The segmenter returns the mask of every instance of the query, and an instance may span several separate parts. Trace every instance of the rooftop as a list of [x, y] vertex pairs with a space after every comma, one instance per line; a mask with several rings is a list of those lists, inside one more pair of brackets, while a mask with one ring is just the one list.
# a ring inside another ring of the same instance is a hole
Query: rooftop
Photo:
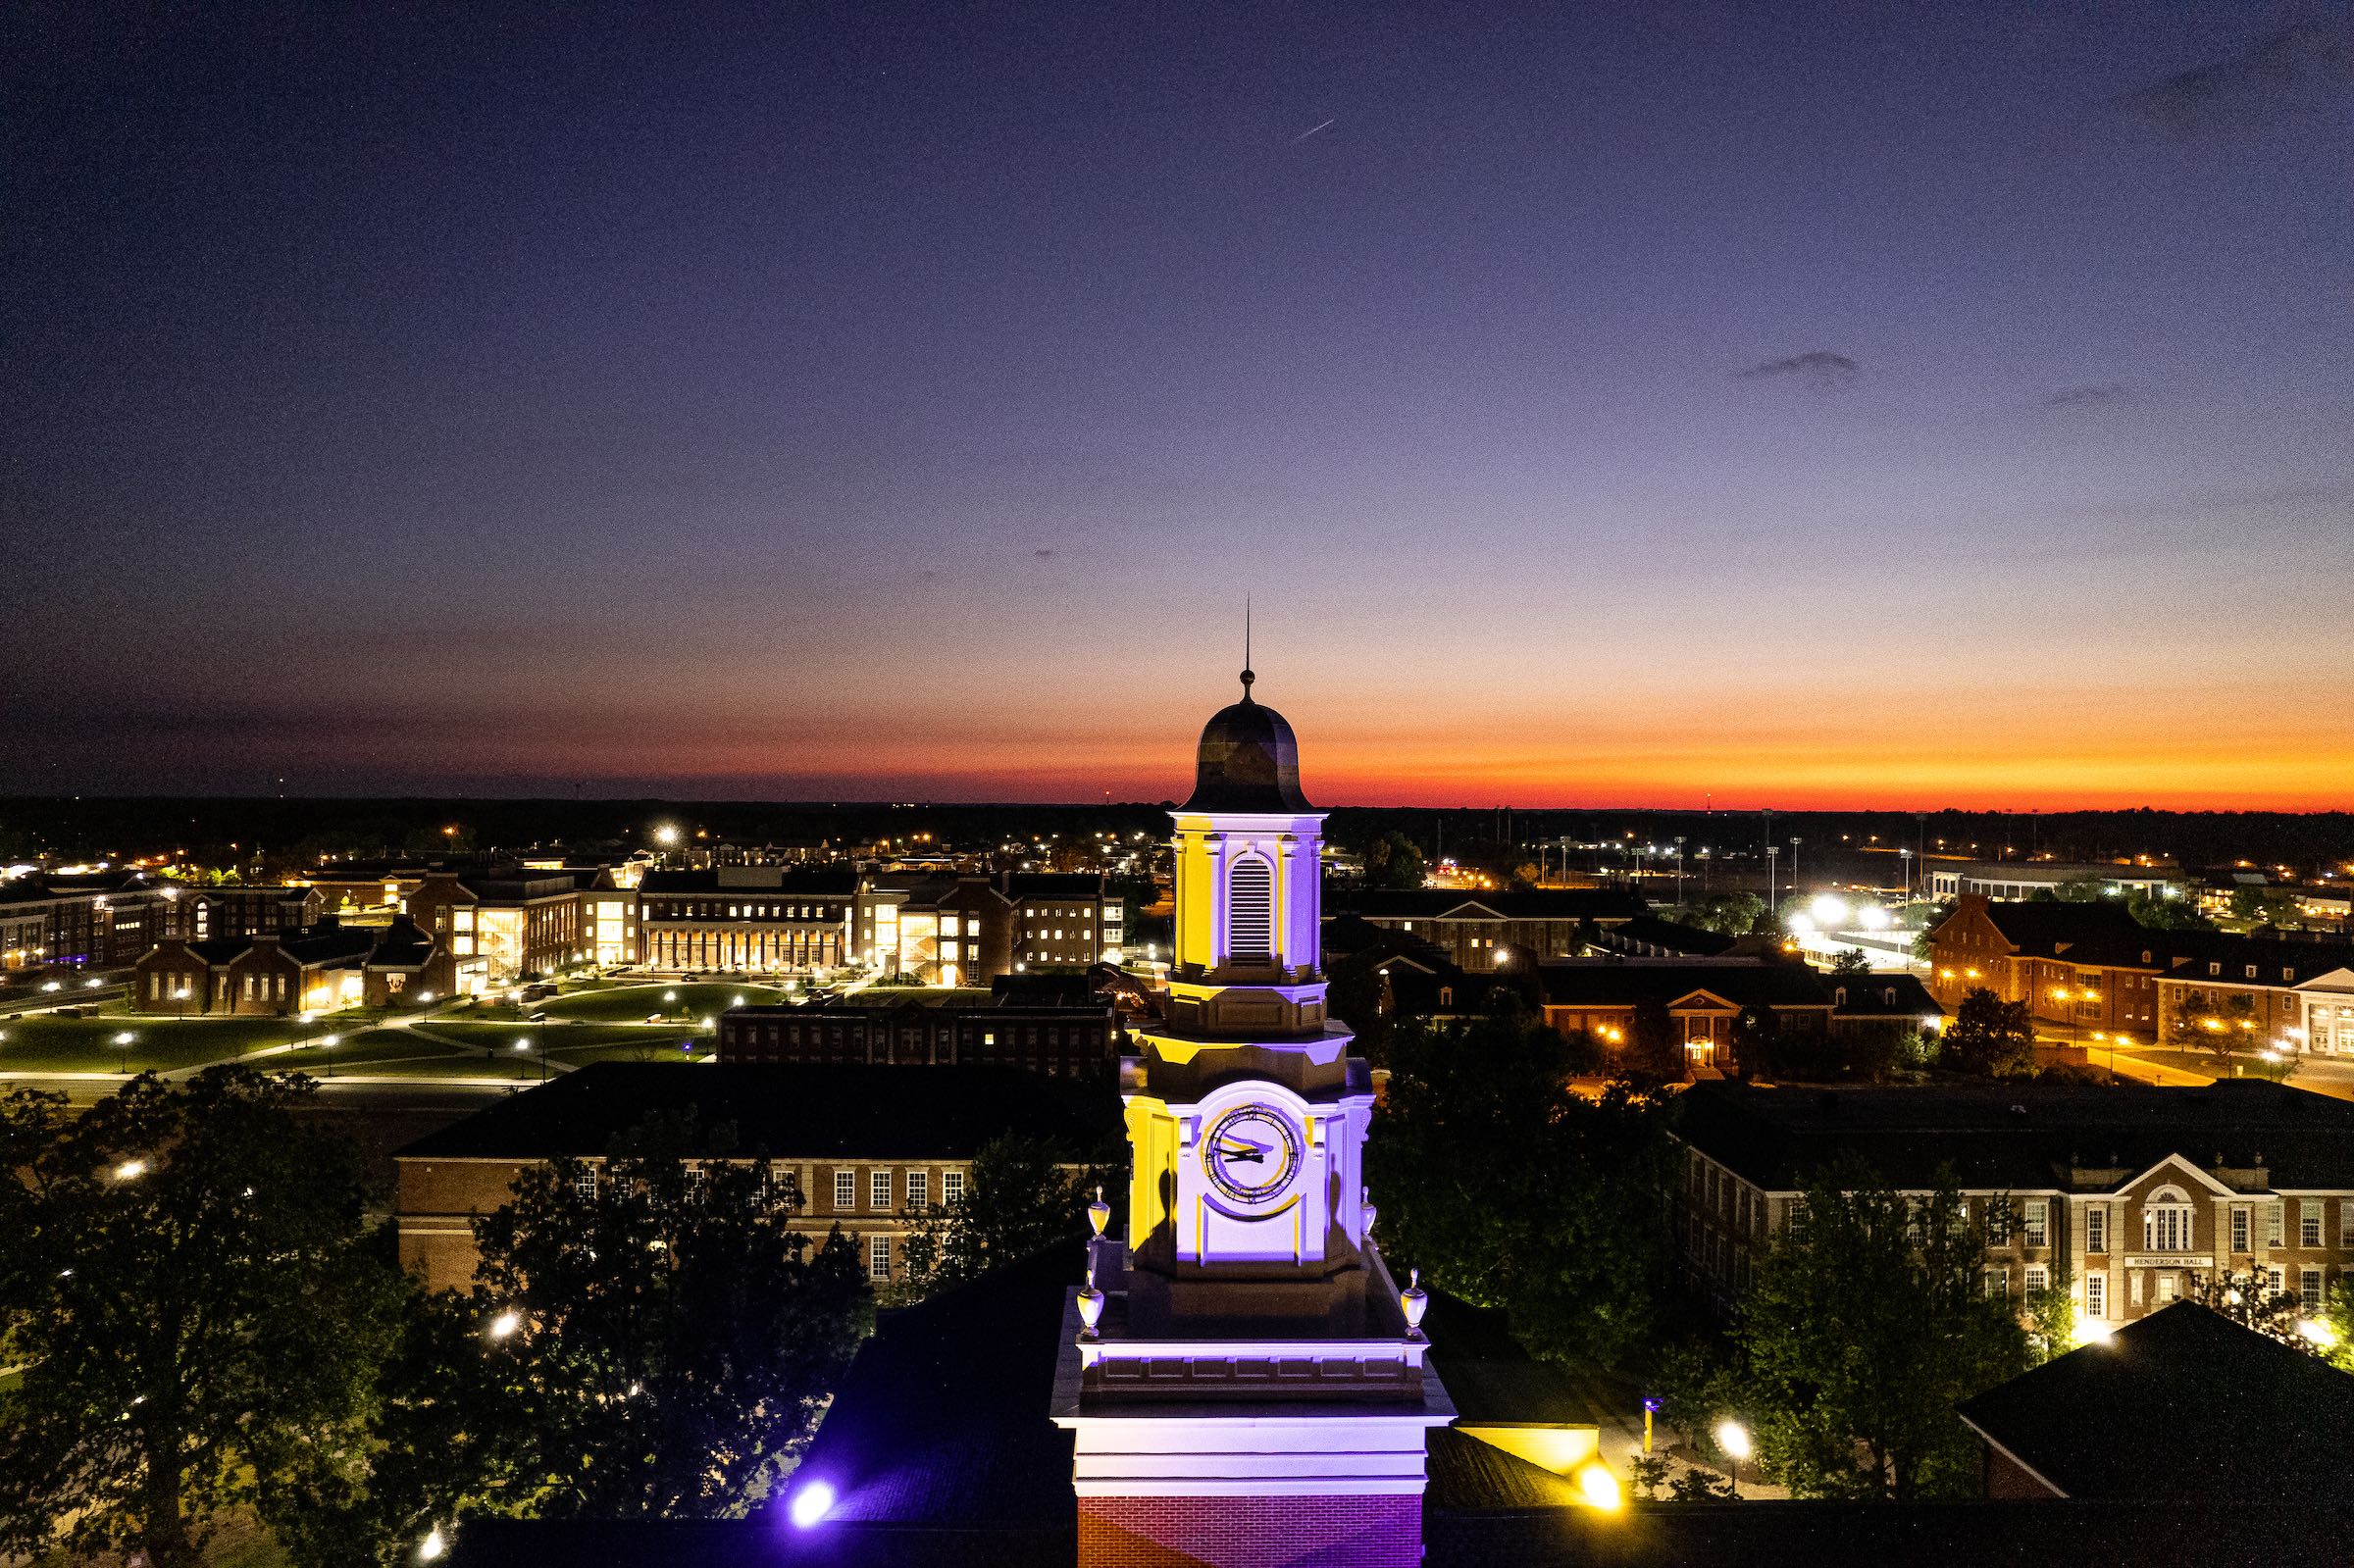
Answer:
[[1114, 1091], [1100, 1082], [1047, 1078], [1015, 1069], [965, 1065], [934, 1067], [920, 1073], [864, 1064], [755, 1065], [607, 1062], [590, 1065], [502, 1100], [397, 1151], [400, 1159], [487, 1158], [522, 1160], [604, 1156], [618, 1136], [655, 1115], [690, 1115], [713, 1154], [889, 1159], [967, 1159], [999, 1135], [1013, 1134], [1061, 1142], [1077, 1153], [1090, 1153], [1120, 1134], [1120, 1104]]

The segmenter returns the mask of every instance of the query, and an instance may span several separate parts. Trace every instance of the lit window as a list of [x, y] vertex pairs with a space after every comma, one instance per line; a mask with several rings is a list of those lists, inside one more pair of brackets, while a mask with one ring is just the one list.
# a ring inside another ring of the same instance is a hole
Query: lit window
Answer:
[[2106, 1292], [2107, 1279], [2105, 1275], [2095, 1274], [2088, 1276], [2086, 1282], [2086, 1317], [2097, 1320], [2106, 1318]]

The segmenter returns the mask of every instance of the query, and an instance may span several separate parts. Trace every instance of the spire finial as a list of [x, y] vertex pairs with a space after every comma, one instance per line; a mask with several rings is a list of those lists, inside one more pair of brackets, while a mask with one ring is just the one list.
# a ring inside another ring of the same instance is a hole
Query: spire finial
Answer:
[[1243, 689], [1243, 702], [1252, 703], [1251, 689], [1255, 678], [1251, 666], [1251, 599], [1247, 594], [1246, 603], [1246, 653], [1245, 664], [1240, 677]]

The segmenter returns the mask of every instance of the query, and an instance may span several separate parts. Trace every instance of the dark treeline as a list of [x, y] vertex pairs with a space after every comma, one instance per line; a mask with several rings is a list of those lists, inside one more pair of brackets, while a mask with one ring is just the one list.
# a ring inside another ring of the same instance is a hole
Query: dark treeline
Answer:
[[[25, 797], [0, 798], [0, 857], [135, 855], [181, 848], [201, 863], [226, 864], [262, 848], [272, 856], [438, 854], [454, 847], [483, 851], [622, 842], [646, 845], [657, 824], [737, 841], [858, 843], [929, 833], [941, 846], [972, 850], [1033, 835], [1164, 835], [1166, 802], [1090, 805], [567, 799]], [[2171, 856], [2193, 868], [2244, 859], [2305, 870], [2354, 860], [2354, 813], [2113, 811], [2045, 813], [1864, 811], [1824, 812], [1690, 811], [1341, 807], [1332, 810], [1327, 836], [1343, 847], [1359, 848], [1392, 831], [1405, 833], [1427, 853], [1497, 865], [1527, 857], [1539, 841], [1670, 843], [1678, 835], [1720, 857], [1760, 854], [1766, 842], [1801, 837], [1814, 855], [1842, 844], [1899, 846], [1994, 858]]]

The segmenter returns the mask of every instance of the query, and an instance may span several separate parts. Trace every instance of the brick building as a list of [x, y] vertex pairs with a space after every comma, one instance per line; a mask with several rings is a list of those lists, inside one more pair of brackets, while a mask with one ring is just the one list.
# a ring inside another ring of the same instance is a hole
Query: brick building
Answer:
[[1001, 986], [987, 1001], [967, 1004], [907, 999], [867, 1004], [853, 999], [807, 1005], [734, 1008], [719, 1016], [716, 1051], [721, 1062], [950, 1066], [977, 1064], [1014, 1067], [1051, 1077], [1109, 1077], [1117, 1072], [1120, 1033], [1111, 1000], [1101, 997], [1038, 999]]
[[1473, 972], [1496, 968], [1499, 952], [1517, 947], [1544, 959], [1583, 957], [1595, 934], [1649, 914], [1649, 904], [1634, 894], [1607, 889], [1522, 889], [1470, 893], [1448, 889], [1333, 889], [1326, 918], [1350, 916], [1429, 940], [1457, 967]]
[[2124, 1323], [2188, 1293], [2193, 1276], [2259, 1268], [2314, 1311], [2354, 1261], [2354, 1104], [2252, 1079], [2191, 1087], [2036, 1084], [1779, 1089], [1729, 1083], [1697, 1084], [1678, 1098], [1674, 1133], [1683, 1160], [1672, 1207], [1677, 1248], [1690, 1279], [1726, 1305], [1748, 1289], [1752, 1259], [1817, 1173], [1848, 1157], [1859, 1159], [1901, 1191], [1926, 1193], [1947, 1171], [1989, 1233], [1984, 1289], [2014, 1299], [2064, 1284], [2086, 1320]]
[[132, 965], [128, 1000], [135, 1011], [168, 1016], [238, 1015], [282, 1016], [353, 1006], [367, 999], [365, 966], [386, 933], [368, 928], [342, 926], [331, 918], [305, 928], [195, 939], [168, 936]]
[[1053, 1081], [1001, 1068], [962, 1066], [916, 1074], [861, 1065], [763, 1066], [601, 1063], [516, 1094], [399, 1150], [395, 1224], [400, 1261], [432, 1290], [469, 1285], [477, 1259], [470, 1221], [505, 1202], [522, 1169], [563, 1155], [601, 1165], [617, 1138], [652, 1116], [686, 1117], [710, 1143], [711, 1159], [759, 1160], [802, 1195], [808, 1235], [819, 1239], [836, 1224], [855, 1238], [873, 1279], [887, 1282], [900, 1268], [903, 1239], [915, 1215], [960, 1196], [975, 1155], [992, 1139], [1009, 1134], [1049, 1141], [1087, 1164], [1118, 1143], [1121, 1111], [1117, 1095], [1102, 1081]]
[[590, 942], [579, 882], [568, 872], [434, 873], [427, 876], [408, 899], [408, 915], [435, 943], [423, 975], [425, 988], [438, 995], [483, 994], [526, 977], [550, 975], [590, 960]]
[[1120, 963], [1124, 942], [1124, 900], [1108, 891], [1101, 874], [1011, 873], [1001, 883], [1010, 906], [1011, 962], [1016, 973], [1044, 969], [1087, 969], [1099, 963]]
[[134, 872], [105, 872], [82, 875], [32, 874], [0, 882], [0, 967], [17, 970], [58, 966], [77, 969], [112, 969], [128, 965], [177, 929], [177, 903], [183, 889]]
[[[1983, 987], [2008, 1001], [2023, 1001], [2042, 1030], [2078, 1038], [2097, 1035], [2195, 1048], [2210, 1042], [2206, 1018], [2246, 1037], [2250, 1047], [2308, 1048], [2312, 1030], [2305, 1014], [2328, 973], [2354, 964], [2354, 946], [2340, 940], [2299, 940], [2203, 931], [2162, 931], [2143, 928], [2115, 904], [2104, 902], [2002, 902], [1965, 893], [1952, 914], [1931, 933], [1930, 991], [1949, 1012], [1972, 989]], [[2345, 1048], [2331, 1030], [2330, 1048]]]
[[769, 866], [721, 865], [704, 871], [647, 871], [637, 888], [640, 961], [659, 973], [731, 972], [805, 977], [848, 964], [848, 935], [860, 885], [853, 872]]

